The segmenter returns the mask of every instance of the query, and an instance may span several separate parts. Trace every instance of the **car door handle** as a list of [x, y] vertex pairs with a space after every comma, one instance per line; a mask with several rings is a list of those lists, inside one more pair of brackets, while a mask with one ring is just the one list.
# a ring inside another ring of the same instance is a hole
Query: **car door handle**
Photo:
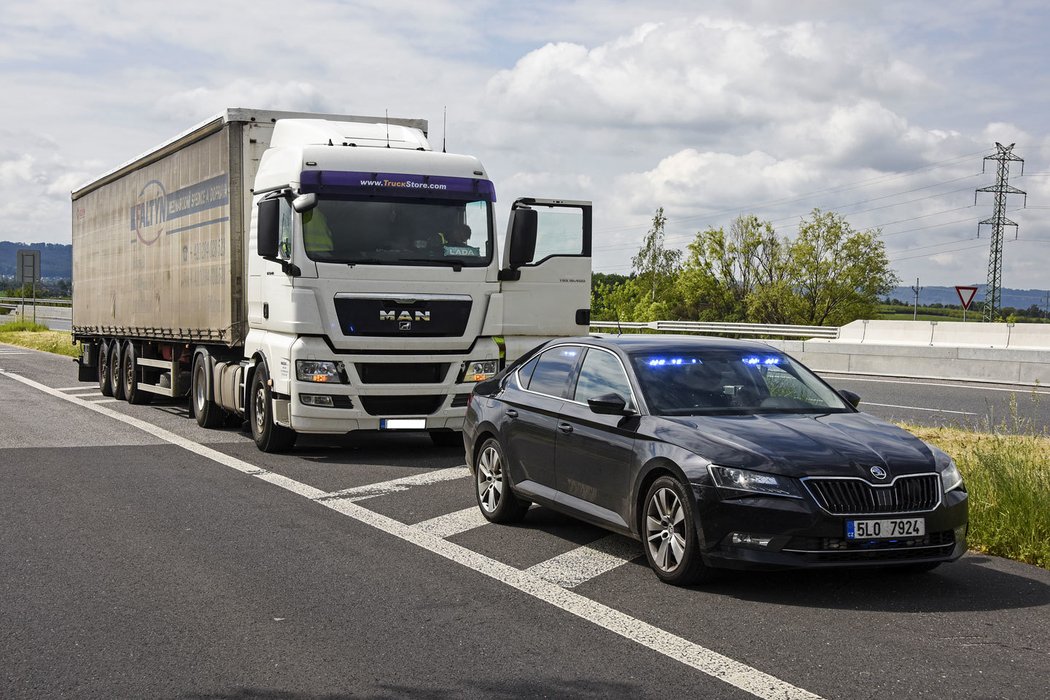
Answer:
[[558, 430], [564, 433], [569, 433], [573, 432], [573, 428], [570, 424], [562, 422], [558, 424]]
[[507, 409], [506, 411], [506, 415], [510, 418], [515, 418], [518, 416], [518, 412], [516, 410], [512, 409]]

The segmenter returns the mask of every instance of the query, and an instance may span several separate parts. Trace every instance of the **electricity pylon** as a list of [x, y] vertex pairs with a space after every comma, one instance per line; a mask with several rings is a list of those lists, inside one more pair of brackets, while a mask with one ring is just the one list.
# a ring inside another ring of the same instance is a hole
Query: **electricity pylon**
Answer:
[[993, 227], [989, 254], [987, 280], [983, 310], [983, 319], [990, 322], [996, 320], [1001, 304], [1001, 282], [1003, 231], [1006, 226], [1014, 226], [1016, 239], [1018, 224], [1006, 217], [1006, 194], [1024, 194], [1026, 206], [1026, 192], [1008, 185], [1010, 161], [1017, 161], [1021, 163], [1021, 175], [1023, 175], [1023, 159], [1012, 153], [1013, 143], [1008, 146], [996, 142], [997, 154], [986, 156], [982, 165], [982, 173], [988, 160], [998, 161], [996, 185], [977, 189], [975, 193], [975, 206], [977, 201], [977, 192], [995, 192], [995, 210], [992, 217], [979, 222], [978, 227], [978, 237], [980, 233], [980, 226], [987, 224]]

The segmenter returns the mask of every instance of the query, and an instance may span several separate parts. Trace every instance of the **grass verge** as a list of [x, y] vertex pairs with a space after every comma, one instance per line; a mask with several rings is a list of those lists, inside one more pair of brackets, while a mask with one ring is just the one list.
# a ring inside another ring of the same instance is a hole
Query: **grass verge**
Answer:
[[72, 357], [79, 357], [79, 346], [72, 344], [70, 332], [64, 331], [52, 331], [43, 325], [23, 320], [19, 320], [0, 325], [0, 343], [5, 343]]
[[1050, 569], [1050, 437], [1027, 434], [977, 433], [950, 428], [933, 428], [909, 425], [904, 427], [919, 437], [941, 448], [954, 457], [963, 476], [969, 496], [970, 548], [985, 553], [1004, 557]]

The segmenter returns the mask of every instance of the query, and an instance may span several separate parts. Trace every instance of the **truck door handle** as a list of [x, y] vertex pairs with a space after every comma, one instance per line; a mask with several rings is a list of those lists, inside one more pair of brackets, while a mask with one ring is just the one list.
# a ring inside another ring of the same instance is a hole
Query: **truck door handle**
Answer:
[[512, 409], [507, 409], [506, 411], [506, 415], [510, 418], [515, 418], [518, 416], [518, 412], [516, 410]]
[[564, 433], [569, 433], [573, 432], [573, 427], [567, 423], [563, 422], [558, 424], [558, 430]]

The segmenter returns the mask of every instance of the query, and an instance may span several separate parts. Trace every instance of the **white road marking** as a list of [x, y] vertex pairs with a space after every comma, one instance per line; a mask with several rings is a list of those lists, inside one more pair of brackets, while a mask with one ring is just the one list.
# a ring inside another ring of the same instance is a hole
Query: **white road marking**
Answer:
[[82, 391], [98, 391], [97, 385], [79, 385], [81, 386], [58, 388], [55, 390], [59, 391], [67, 392]]
[[317, 502], [325, 507], [450, 560], [688, 666], [760, 698], [771, 700], [821, 700], [819, 696], [681, 637], [578, 594], [533, 574], [513, 567], [421, 530], [360, 506], [346, 498], [324, 499], [326, 492], [271, 472], [199, 444], [152, 424], [58, 391], [34, 381], [0, 369], [0, 377], [7, 377], [48, 394], [134, 427], [183, 449], [245, 474], [250, 475]]
[[440, 538], [447, 538], [490, 523], [483, 515], [478, 507], [476, 506], [440, 516], [415, 524], [414, 528]]
[[885, 379], [862, 377], [846, 373], [841, 373], [825, 370], [817, 373], [822, 375], [830, 374], [847, 381], [900, 384], [922, 386], [932, 386], [946, 388], [974, 389], [982, 391], [991, 391], [1015, 393], [1050, 395], [1050, 391], [1042, 391], [1038, 388], [1026, 385], [1019, 385], [1015, 388], [993, 387], [962, 383], [952, 383], [947, 380], [939, 382], [925, 381], [915, 381], [907, 378]]
[[526, 571], [565, 588], [573, 588], [597, 576], [612, 570], [644, 554], [640, 543], [623, 536], [613, 534], [602, 538], [585, 546], [579, 547], [528, 568]]
[[911, 406], [906, 406], [886, 404], [862, 401], [860, 406], [868, 405], [873, 406], [897, 408], [904, 409], [922, 411], [975, 416], [979, 413], [932, 408], [927, 408]]
[[406, 490], [415, 486], [425, 485], [469, 477], [469, 470], [464, 466], [432, 471], [382, 482], [332, 492], [322, 495], [319, 499], [342, 499], [357, 501], [398, 492]]

